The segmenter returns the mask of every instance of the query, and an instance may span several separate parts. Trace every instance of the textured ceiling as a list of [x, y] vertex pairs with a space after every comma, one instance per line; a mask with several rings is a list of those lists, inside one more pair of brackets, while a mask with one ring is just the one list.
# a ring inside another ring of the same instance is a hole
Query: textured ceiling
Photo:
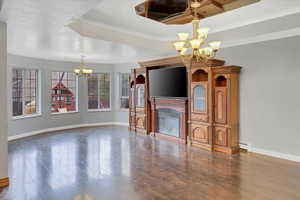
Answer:
[[[84, 52], [89, 62], [110, 63], [118, 63], [133, 62], [172, 54], [176, 54], [172, 48], [170, 41], [175, 39], [176, 33], [180, 31], [191, 31], [191, 25], [165, 25], [136, 15], [133, 7], [144, 0], [53, 0], [49, 1], [31, 0], [5, 0], [0, 15], [0, 20], [8, 22], [8, 49], [9, 53], [26, 56], [59, 60], [78, 60], [81, 50], [80, 45], [81, 37], [78, 33], [84, 36]], [[202, 25], [210, 27], [212, 33], [209, 39], [223, 39], [225, 47], [261, 41], [300, 34], [300, 0], [262, 0], [258, 3], [203, 20]]]

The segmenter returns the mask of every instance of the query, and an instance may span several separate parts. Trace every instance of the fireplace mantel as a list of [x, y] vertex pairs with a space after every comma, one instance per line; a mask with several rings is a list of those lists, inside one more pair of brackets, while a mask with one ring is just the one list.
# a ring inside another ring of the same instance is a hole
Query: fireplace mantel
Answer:
[[[188, 114], [187, 108], [188, 98], [174, 97], [151, 97], [151, 102], [152, 130], [151, 134], [152, 136], [156, 136], [163, 137], [169, 139], [176, 140], [183, 143], [187, 143], [187, 118], [188, 120], [187, 112]], [[168, 110], [177, 112], [180, 117], [179, 118], [178, 127], [179, 125], [179, 133], [178, 137], [172, 136], [169, 134], [164, 133], [160, 133], [159, 128], [159, 118], [158, 120], [159, 111], [166, 110]]]

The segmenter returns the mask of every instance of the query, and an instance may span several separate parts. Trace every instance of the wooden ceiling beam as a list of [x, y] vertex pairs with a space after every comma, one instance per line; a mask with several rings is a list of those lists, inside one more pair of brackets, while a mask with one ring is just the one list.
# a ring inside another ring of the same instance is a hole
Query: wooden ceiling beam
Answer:
[[224, 11], [224, 9], [223, 5], [218, 2], [214, 0], [211, 0], [211, 4], [212, 4], [217, 7]]
[[[198, 11], [198, 16], [201, 20], [202, 19], [216, 15], [245, 6], [261, 1], [262, 0], [232, 0], [228, 1], [206, 0], [202, 0], [200, 3], [201, 5]], [[193, 14], [191, 11], [191, 4], [192, 0], [187, 0], [187, 9], [183, 12], [181, 11], [177, 13], [176, 12], [172, 13], [164, 12], [166, 13], [166, 17], [162, 15], [161, 17], [155, 17], [151, 16], [151, 8], [149, 8], [149, 3], [153, 0], [148, 0], [143, 3], [144, 4], [138, 4], [140, 5], [136, 6], [136, 11], [138, 15], [149, 18], [153, 19], [153, 20], [167, 24], [184, 24], [189, 23], [191, 22], [193, 18]]]

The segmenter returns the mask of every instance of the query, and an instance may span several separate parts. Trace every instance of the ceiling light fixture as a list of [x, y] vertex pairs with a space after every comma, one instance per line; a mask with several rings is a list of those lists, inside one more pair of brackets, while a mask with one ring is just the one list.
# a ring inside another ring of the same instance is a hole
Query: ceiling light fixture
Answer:
[[[191, 8], [193, 13], [194, 19], [192, 20], [193, 30], [193, 34], [192, 38], [189, 38], [189, 34], [187, 33], [178, 33], [179, 40], [175, 42], [174, 43], [175, 48], [181, 56], [190, 58], [191, 59], [195, 59], [198, 61], [200, 60], [205, 61], [216, 56], [216, 54], [220, 48], [221, 42], [219, 41], [210, 42], [208, 47], [202, 47], [206, 40], [208, 36], [209, 30], [209, 28], [205, 27], [200, 27], [200, 21], [198, 15], [198, 10], [201, 6], [207, 0], [200, 1], [196, 0], [191, 3]], [[188, 51], [191, 51], [191, 54], [188, 54]]]
[[78, 76], [90, 76], [93, 72], [93, 70], [86, 67], [84, 60], [84, 56], [82, 55], [81, 54], [81, 59], [80, 66], [78, 68], [74, 69], [74, 73]]

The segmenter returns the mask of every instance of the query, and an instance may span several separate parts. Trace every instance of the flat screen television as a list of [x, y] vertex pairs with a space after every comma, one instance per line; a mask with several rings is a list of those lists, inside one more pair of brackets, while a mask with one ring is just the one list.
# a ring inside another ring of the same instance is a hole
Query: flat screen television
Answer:
[[187, 97], [187, 76], [186, 67], [175, 67], [173, 68], [165, 68], [149, 70], [149, 88], [150, 96], [153, 97]]

